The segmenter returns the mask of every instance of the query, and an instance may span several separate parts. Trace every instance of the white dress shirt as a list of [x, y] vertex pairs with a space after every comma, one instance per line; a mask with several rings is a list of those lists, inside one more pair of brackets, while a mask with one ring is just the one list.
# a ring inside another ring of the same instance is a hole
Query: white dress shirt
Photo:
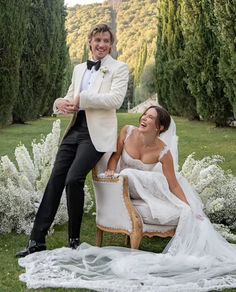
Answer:
[[[98, 71], [95, 70], [95, 66], [94, 66], [90, 69], [92, 70], [87, 69], [84, 74], [81, 84], [80, 92], [87, 90], [89, 90], [90, 87], [93, 82], [94, 78], [95, 79], [98, 72]], [[80, 110], [84, 110], [84, 109], [80, 107]]]
[[88, 68], [85, 72], [82, 80], [80, 92], [86, 90], [88, 90], [89, 89], [91, 84], [96, 76], [98, 72], [97, 70], [96, 72], [94, 65], [89, 71]]

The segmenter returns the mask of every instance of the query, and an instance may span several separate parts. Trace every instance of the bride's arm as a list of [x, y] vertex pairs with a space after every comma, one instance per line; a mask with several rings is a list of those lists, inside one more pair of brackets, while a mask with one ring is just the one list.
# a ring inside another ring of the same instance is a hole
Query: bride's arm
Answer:
[[105, 175], [109, 177], [113, 176], [119, 160], [124, 146], [124, 141], [127, 134], [127, 130], [128, 126], [126, 124], [121, 130], [117, 140], [117, 151], [112, 154], [108, 162], [106, 172], [105, 170]]
[[178, 198], [187, 204], [189, 204], [183, 191], [180, 185], [177, 180], [175, 173], [174, 167], [173, 158], [170, 151], [168, 151], [163, 157], [161, 160], [163, 173], [165, 176], [168, 182], [170, 191], [175, 194]]

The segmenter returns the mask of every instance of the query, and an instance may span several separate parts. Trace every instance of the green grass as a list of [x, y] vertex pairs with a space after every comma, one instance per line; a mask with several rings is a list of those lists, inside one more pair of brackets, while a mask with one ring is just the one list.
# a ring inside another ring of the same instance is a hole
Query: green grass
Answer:
[[[236, 176], [236, 128], [217, 128], [211, 123], [195, 121], [191, 121], [181, 118], [175, 118], [177, 129], [177, 133], [179, 137], [179, 146], [180, 166], [191, 152], [196, 152], [196, 158], [202, 158], [207, 155], [219, 154], [225, 157], [225, 161], [222, 165], [224, 169], [231, 169]], [[25, 144], [30, 150], [30, 146], [33, 139], [40, 140], [42, 136], [50, 132], [52, 126], [52, 122], [57, 119], [49, 117], [27, 123], [26, 125], [12, 125], [6, 128], [0, 130], [0, 156], [7, 155], [12, 159], [14, 158], [14, 148], [20, 143]], [[119, 113], [119, 128], [127, 124], [137, 125], [138, 123], [139, 114], [135, 114]], [[62, 133], [66, 127], [69, 118], [61, 118]]]
[[[215, 128], [214, 124], [194, 121], [190, 122], [182, 118], [175, 118], [179, 140], [180, 166], [187, 156], [192, 152], [196, 152], [196, 158], [201, 158], [207, 155], [219, 154], [225, 156], [225, 161], [223, 164], [223, 169], [231, 169], [234, 175], [236, 175], [236, 129], [228, 128]], [[18, 276], [24, 271], [18, 265], [17, 260], [14, 256], [17, 251], [24, 247], [28, 239], [28, 236], [11, 233], [12, 234], [0, 235], [0, 256], [1, 262], [0, 285], [0, 292], [14, 292], [33, 291], [26, 288], [25, 284], [18, 280]], [[4, 129], [0, 129], [0, 156], [7, 155], [12, 159], [14, 158], [14, 149], [20, 142], [30, 148], [31, 143], [33, 139], [40, 140], [41, 134], [45, 135], [50, 132], [54, 118], [45, 118], [31, 122], [26, 125], [13, 125]], [[81, 237], [82, 241], [95, 245], [95, 216], [85, 214], [83, 221]], [[67, 225], [57, 226], [54, 234], [48, 238], [47, 244], [49, 249], [61, 247], [67, 245]], [[161, 252], [167, 243], [168, 239], [153, 238], [149, 239], [142, 240], [141, 249], [156, 252]], [[129, 124], [137, 125], [139, 115], [122, 113], [118, 115], [119, 117], [119, 127]], [[124, 246], [124, 236], [120, 235], [105, 234], [104, 241], [104, 245]], [[75, 291], [89, 291], [85, 289], [38, 289], [37, 291], [49, 292], [50, 291], [57, 291], [59, 292], [66, 291], [70, 292]], [[62, 133], [65, 128], [69, 118], [61, 118]], [[92, 190], [91, 179], [91, 175], [87, 180], [88, 185]], [[228, 289], [227, 292], [235, 292], [236, 289]]]

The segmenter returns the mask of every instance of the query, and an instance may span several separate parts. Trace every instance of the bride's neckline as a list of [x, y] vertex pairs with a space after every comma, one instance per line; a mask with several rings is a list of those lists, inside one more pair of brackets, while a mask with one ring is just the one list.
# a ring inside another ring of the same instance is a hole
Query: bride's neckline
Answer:
[[129, 154], [125, 148], [124, 146], [123, 151], [123, 152], [133, 160], [140, 162], [144, 165], [149, 165], [150, 166], [155, 165], [160, 161], [158, 161], [155, 163], [145, 163], [141, 160], [136, 158], [134, 158]]
[[131, 134], [134, 129], [136, 129], [138, 128], [132, 125], [129, 125], [129, 129], [131, 130], [128, 130], [127, 136], [126, 136], [124, 144], [123, 151], [130, 159], [140, 162], [144, 165], [151, 166], [155, 165], [161, 161], [158, 161], [154, 163], [145, 163], [140, 159], [139, 159], [132, 157], [125, 148], [125, 144], [127, 140]]

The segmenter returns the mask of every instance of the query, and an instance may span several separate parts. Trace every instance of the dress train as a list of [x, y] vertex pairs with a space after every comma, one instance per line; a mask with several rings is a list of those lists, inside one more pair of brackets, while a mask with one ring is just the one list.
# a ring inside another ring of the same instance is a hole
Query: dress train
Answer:
[[[179, 220], [175, 235], [164, 249], [163, 253], [159, 254], [119, 247], [96, 247], [83, 243], [76, 251], [68, 248], [61, 248], [54, 250], [35, 253], [19, 260], [19, 264], [27, 270], [20, 276], [20, 280], [26, 282], [28, 288], [62, 287], [67, 288], [88, 288], [96, 291], [129, 292], [147, 292], [187, 292], [221, 290], [225, 288], [236, 288], [236, 246], [227, 242], [215, 229], [203, 211], [202, 202], [185, 178], [177, 173], [177, 178], [187, 198], [189, 205], [178, 199], [169, 189], [167, 181], [159, 166], [151, 171], [146, 171], [146, 166], [138, 162], [139, 169], [128, 168], [138, 161], [124, 153], [122, 153], [123, 167], [121, 174], [128, 175], [130, 192], [141, 196], [149, 206], [153, 217], [158, 219], [163, 224], [177, 216]], [[175, 142], [170, 149], [172, 153], [177, 149]], [[172, 211], [168, 211], [168, 204], [172, 206]], [[156, 202], [161, 202], [161, 207]]]

